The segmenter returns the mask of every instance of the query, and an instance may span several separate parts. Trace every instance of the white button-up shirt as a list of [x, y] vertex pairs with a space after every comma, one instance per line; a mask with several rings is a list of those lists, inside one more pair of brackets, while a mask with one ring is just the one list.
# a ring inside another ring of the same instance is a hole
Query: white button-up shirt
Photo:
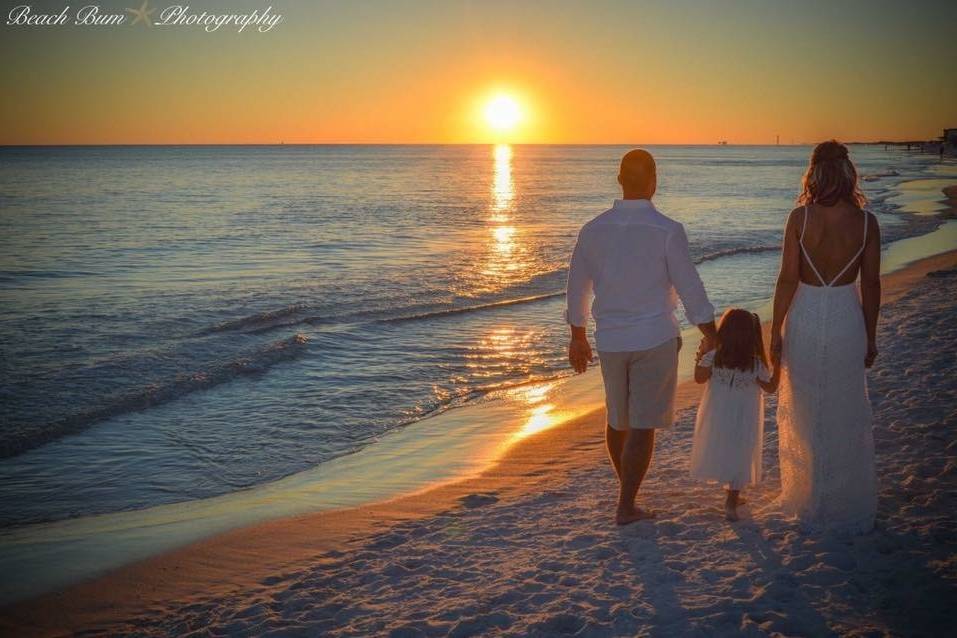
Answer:
[[568, 276], [566, 320], [573, 326], [586, 326], [589, 300], [594, 292], [591, 311], [596, 323], [595, 337], [598, 351], [615, 352], [645, 350], [655, 347], [678, 335], [679, 326], [674, 313], [680, 295], [688, 321], [695, 325], [714, 320], [714, 308], [709, 301], [700, 278], [690, 256], [687, 237], [682, 225], [659, 212], [650, 201], [643, 200], [616, 200], [613, 207], [584, 225], [580, 232], [572, 257]]

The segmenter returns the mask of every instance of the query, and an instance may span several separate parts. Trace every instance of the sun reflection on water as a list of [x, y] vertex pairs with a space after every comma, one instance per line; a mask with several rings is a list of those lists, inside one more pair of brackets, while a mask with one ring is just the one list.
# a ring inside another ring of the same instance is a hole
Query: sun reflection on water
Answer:
[[555, 426], [560, 422], [559, 415], [555, 411], [556, 407], [554, 403], [547, 401], [550, 392], [557, 384], [553, 382], [519, 388], [514, 391], [513, 398], [528, 405], [528, 414], [521, 428], [514, 433], [513, 440], [519, 440]]
[[[493, 212], [507, 211], [511, 209], [514, 197], [514, 187], [512, 177], [512, 148], [506, 144], [500, 144], [494, 147], [494, 169], [492, 191], [492, 208]], [[507, 221], [508, 215], [493, 215], [492, 221]]]
[[501, 250], [507, 250], [507, 248], [510, 244], [513, 236], [516, 230], [513, 226], [500, 226], [493, 229], [493, 234], [498, 245], [496, 246]]
[[[509, 367], [513, 373], [527, 373], [529, 365], [536, 363], [538, 358], [533, 356], [534, 340], [539, 337], [534, 331], [520, 330], [512, 326], [502, 326], [494, 328], [478, 342], [477, 352], [468, 354], [467, 358], [476, 360], [469, 362], [469, 367], [488, 368], [493, 359], [498, 366], [504, 365]], [[497, 371], [488, 370], [491, 375]]]
[[514, 435], [518, 438], [524, 438], [554, 426], [558, 421], [552, 413], [555, 406], [552, 404], [543, 404], [530, 410], [530, 414], [527, 420], [520, 430]]
[[485, 281], [482, 292], [489, 292], [523, 281], [536, 274], [530, 248], [520, 226], [516, 222], [516, 191], [513, 176], [513, 167], [514, 155], [512, 147], [507, 144], [500, 144], [493, 147], [492, 154], [493, 159], [491, 193], [487, 231], [491, 240], [487, 243], [486, 254], [480, 272]]

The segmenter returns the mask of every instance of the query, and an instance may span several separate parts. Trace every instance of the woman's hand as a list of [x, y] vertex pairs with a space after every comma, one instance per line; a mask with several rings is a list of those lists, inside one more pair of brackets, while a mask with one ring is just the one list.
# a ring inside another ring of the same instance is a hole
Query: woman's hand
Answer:
[[582, 373], [586, 371], [589, 363], [593, 361], [593, 356], [591, 348], [587, 338], [572, 338], [569, 343], [568, 354], [569, 362], [576, 373]]
[[872, 367], [878, 354], [876, 343], [872, 342], [868, 342], [867, 352], [865, 358], [865, 367], [870, 368]]

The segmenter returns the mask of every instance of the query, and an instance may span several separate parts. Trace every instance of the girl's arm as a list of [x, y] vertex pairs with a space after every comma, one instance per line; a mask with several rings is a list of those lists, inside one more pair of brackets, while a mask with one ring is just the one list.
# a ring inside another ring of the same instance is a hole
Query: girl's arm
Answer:
[[800, 253], [798, 229], [800, 216], [807, 213], [801, 208], [793, 209], [787, 220], [784, 236], [781, 266], [774, 294], [773, 315], [771, 330], [771, 357], [775, 371], [780, 367], [783, 324], [798, 285], [800, 280]]
[[876, 217], [868, 211], [864, 213], [869, 216], [868, 235], [865, 239], [865, 246], [861, 263], [861, 288], [862, 306], [865, 322], [868, 346], [865, 361], [866, 367], [871, 367], [877, 355], [876, 338], [876, 330], [881, 301], [880, 260], [880, 230]]
[[707, 367], [696, 364], [694, 372], [694, 379], [696, 383], [701, 384], [706, 383], [710, 379], [712, 372], [711, 367]]

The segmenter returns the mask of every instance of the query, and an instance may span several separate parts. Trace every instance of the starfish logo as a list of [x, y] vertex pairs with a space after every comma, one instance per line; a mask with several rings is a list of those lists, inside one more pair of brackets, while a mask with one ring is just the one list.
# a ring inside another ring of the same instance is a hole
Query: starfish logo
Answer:
[[140, 22], [144, 22], [145, 26], [152, 27], [152, 22], [149, 16], [155, 12], [155, 8], [148, 9], [148, 0], [144, 0], [139, 9], [126, 8], [126, 11], [133, 15], [134, 19], [132, 23], [134, 25]]

